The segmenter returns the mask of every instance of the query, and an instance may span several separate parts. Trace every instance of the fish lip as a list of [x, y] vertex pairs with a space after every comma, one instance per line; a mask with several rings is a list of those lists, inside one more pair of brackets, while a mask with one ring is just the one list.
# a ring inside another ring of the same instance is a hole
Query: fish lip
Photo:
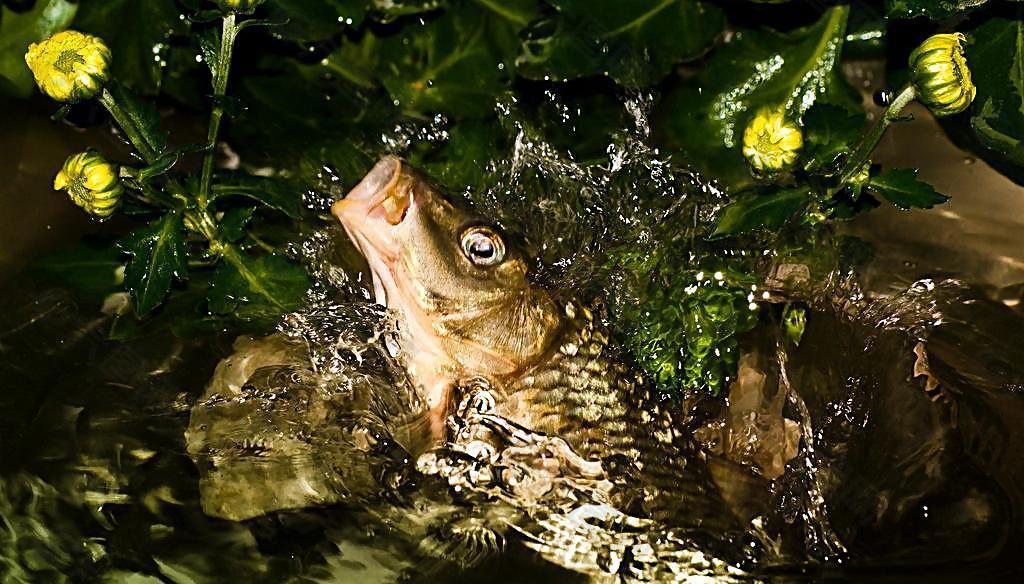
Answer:
[[[349, 238], [366, 260], [370, 268], [376, 303], [388, 307], [388, 292], [394, 288], [395, 282], [392, 270], [398, 259], [398, 247], [395, 236], [414, 204], [411, 192], [400, 193], [399, 182], [403, 174], [403, 161], [395, 156], [387, 156], [379, 161], [362, 180], [341, 199], [333, 203], [331, 211], [340, 222]], [[385, 208], [389, 198], [395, 201], [389, 208]]]

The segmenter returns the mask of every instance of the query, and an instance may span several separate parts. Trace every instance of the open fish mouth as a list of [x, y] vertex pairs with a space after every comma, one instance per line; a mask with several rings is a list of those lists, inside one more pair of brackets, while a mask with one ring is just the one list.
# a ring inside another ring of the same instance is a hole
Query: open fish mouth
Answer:
[[398, 243], [395, 235], [415, 206], [411, 183], [403, 172], [403, 163], [398, 157], [388, 156], [379, 161], [363, 179], [343, 198], [332, 205], [332, 213], [339, 219], [350, 238], [367, 261], [370, 268], [376, 303], [388, 306], [388, 289], [394, 290], [394, 280], [392, 268], [398, 259]]

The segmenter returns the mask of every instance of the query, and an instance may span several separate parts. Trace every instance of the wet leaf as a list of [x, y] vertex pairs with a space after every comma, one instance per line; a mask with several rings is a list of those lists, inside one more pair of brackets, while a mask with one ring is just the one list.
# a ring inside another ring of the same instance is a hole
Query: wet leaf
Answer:
[[144, 139], [153, 151], [159, 154], [165, 151], [167, 143], [167, 134], [161, 127], [159, 114], [151, 101], [141, 99], [135, 92], [120, 84], [115, 82], [108, 84], [107, 88], [115, 100], [140, 131]]
[[620, 83], [629, 86], [646, 86], [664, 78], [676, 63], [694, 59], [704, 54], [724, 27], [724, 16], [719, 8], [711, 4], [689, 0], [635, 0], [628, 2], [617, 0], [547, 0], [557, 11], [557, 15], [531, 25], [517, 63], [519, 73], [528, 78], [562, 80], [597, 75], [608, 75]]
[[934, 20], [940, 20], [958, 14], [967, 12], [986, 4], [989, 0], [885, 0], [886, 17], [893, 18], [906, 19], [924, 17]]
[[169, 212], [161, 218], [132, 233], [119, 244], [122, 250], [131, 256], [124, 273], [125, 284], [133, 298], [136, 314], [143, 316], [161, 304], [168, 293], [174, 280], [183, 280], [187, 278], [188, 270], [182, 216], [176, 212]]
[[211, 191], [211, 202], [227, 197], [235, 196], [244, 197], [262, 204], [267, 207], [281, 212], [293, 219], [297, 219], [301, 215], [302, 203], [301, 194], [297, 191], [287, 182], [276, 178], [241, 175], [235, 175], [228, 177], [218, 178], [212, 186]]
[[0, 88], [6, 88], [12, 93], [21, 97], [27, 97], [31, 93], [34, 83], [31, 73], [27, 67], [24, 58], [29, 44], [39, 41], [68, 26], [75, 15], [78, 5], [64, 0], [37, 0], [30, 11], [18, 13], [5, 6], [0, 6]]
[[814, 25], [783, 34], [767, 29], [737, 31], [730, 42], [712, 55], [704, 72], [666, 97], [658, 113], [664, 120], [663, 134], [669, 145], [682, 150], [702, 171], [724, 182], [733, 189], [740, 189], [753, 183], [740, 150], [743, 130], [753, 114], [763, 106], [784, 106], [791, 117], [799, 120], [817, 102], [831, 103], [853, 112], [860, 111], [860, 99], [842, 79], [839, 62], [849, 6], [840, 6], [828, 9]]
[[362, 25], [367, 11], [367, 0], [326, 0], [322, 1], [300, 0], [269, 0], [266, 4], [266, 10], [272, 20], [288, 20], [287, 24], [277, 29], [280, 33], [290, 38], [303, 41], [315, 41], [327, 39], [347, 29], [354, 29]]
[[718, 238], [745, 232], [760, 228], [773, 229], [781, 227], [793, 218], [808, 200], [811, 191], [806, 187], [798, 187], [767, 194], [750, 193], [727, 206], [720, 212], [712, 238]]
[[949, 197], [936, 192], [932, 186], [916, 179], [917, 171], [913, 169], [894, 169], [870, 178], [866, 186], [881, 195], [894, 205], [902, 209], [920, 208], [927, 209], [947, 201]]
[[862, 112], [852, 113], [848, 110], [834, 105], [821, 103], [808, 110], [803, 119], [804, 140], [805, 144], [803, 156], [806, 161], [805, 168], [812, 172], [825, 172], [836, 169], [836, 163], [840, 156], [851, 151], [860, 138], [865, 124], [865, 117]]
[[523, 16], [514, 11], [489, 9], [500, 3], [462, 0], [421, 27], [379, 39], [380, 66], [377, 70], [377, 78], [403, 110], [425, 113], [438, 112], [458, 117], [478, 117], [493, 112], [495, 96], [502, 91], [510, 75], [519, 46], [518, 34]]
[[970, 115], [970, 131], [981, 155], [1011, 174], [1019, 182], [1024, 179], [1024, 73], [1024, 24], [1021, 20], [997, 17], [986, 21], [970, 33], [971, 42], [967, 48], [967, 55], [977, 93]]
[[244, 321], [263, 321], [272, 320], [289, 311], [299, 309], [310, 283], [304, 267], [276, 254], [253, 257], [236, 250], [236, 262], [225, 261], [214, 274], [207, 297], [210, 312], [221, 314], [231, 314]]
[[256, 207], [235, 207], [226, 211], [220, 220], [219, 225], [222, 236], [229, 242], [236, 242], [244, 237], [246, 232], [245, 230], [252, 218], [256, 210]]
[[32, 274], [44, 283], [70, 288], [76, 291], [81, 299], [98, 304], [109, 294], [116, 291], [120, 283], [117, 271], [125, 263], [121, 253], [117, 248], [105, 243], [91, 243], [85, 242], [69, 249], [58, 251], [39, 258], [33, 262], [30, 269]]
[[167, 47], [167, 39], [173, 32], [186, 33], [187, 23], [179, 18], [180, 11], [174, 0], [104, 0], [81, 2], [73, 28], [98, 36], [104, 40], [113, 53], [112, 68], [112, 77], [146, 95], [156, 94], [161, 87], [163, 55]]

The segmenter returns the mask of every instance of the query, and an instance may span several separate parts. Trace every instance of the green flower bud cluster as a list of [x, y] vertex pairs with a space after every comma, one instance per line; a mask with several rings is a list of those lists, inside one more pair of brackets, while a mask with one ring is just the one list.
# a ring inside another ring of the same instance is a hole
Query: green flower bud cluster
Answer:
[[910, 54], [909, 61], [911, 84], [915, 91], [917, 99], [931, 110], [934, 115], [942, 117], [962, 112], [973, 102], [976, 94], [976, 88], [972, 81], [963, 46], [966, 37], [961, 33], [935, 35], [927, 39]]
[[89, 150], [69, 157], [54, 179], [54, 190], [65, 190], [73, 202], [91, 215], [104, 220], [112, 215], [120, 203], [123, 192], [123, 187], [118, 175], [118, 167], [104, 159], [97, 151]]
[[25, 56], [25, 60], [41, 91], [57, 101], [73, 103], [93, 98], [100, 91], [108, 79], [112, 53], [100, 38], [75, 31], [69, 30], [57, 33], [42, 41], [30, 45]]

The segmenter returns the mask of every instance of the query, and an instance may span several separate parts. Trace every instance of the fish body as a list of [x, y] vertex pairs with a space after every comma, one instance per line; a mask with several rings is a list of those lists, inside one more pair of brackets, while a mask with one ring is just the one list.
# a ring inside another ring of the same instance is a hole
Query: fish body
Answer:
[[671, 413], [654, 402], [650, 385], [639, 372], [626, 364], [610, 342], [610, 333], [591, 307], [577, 299], [561, 300], [529, 279], [527, 258], [514, 239], [467, 207], [447, 199], [421, 175], [397, 158], [389, 157], [381, 160], [348, 196], [334, 204], [333, 211], [366, 258], [373, 276], [377, 301], [398, 312], [405, 327], [401, 339], [411, 376], [430, 405], [429, 431], [435, 444], [446, 439], [445, 419], [460, 398], [460, 390], [476, 378], [486, 380], [495, 401], [494, 413], [534, 431], [560, 437], [584, 457], [595, 461], [617, 453], [639, 460], [640, 437], [668, 444], [676, 442]]

